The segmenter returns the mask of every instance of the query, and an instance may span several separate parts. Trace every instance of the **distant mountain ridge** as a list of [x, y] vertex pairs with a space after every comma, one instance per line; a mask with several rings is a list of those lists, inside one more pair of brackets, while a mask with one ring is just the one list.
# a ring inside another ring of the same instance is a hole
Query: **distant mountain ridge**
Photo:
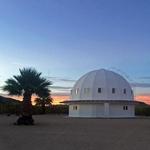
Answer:
[[14, 105], [19, 104], [22, 102], [20, 101], [12, 98], [8, 98], [6, 97], [0, 96], [0, 104], [10, 104]]

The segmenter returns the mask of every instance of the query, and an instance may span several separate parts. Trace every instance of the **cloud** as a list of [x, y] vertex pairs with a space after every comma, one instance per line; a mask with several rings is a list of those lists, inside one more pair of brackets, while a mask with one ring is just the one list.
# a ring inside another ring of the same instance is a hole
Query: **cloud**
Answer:
[[150, 76], [145, 76], [143, 77], [138, 78], [141, 79], [150, 80]]
[[150, 93], [138, 93], [140, 94], [136, 94], [136, 96], [150, 96]]
[[66, 92], [61, 92], [63, 93], [58, 92], [54, 92], [50, 95], [55, 96], [70, 96], [70, 93]]
[[76, 82], [76, 80], [68, 78], [55, 77], [51, 77], [47, 76], [46, 78], [47, 78], [53, 81], [58, 82], [72, 82], [70, 83], [75, 82]]
[[69, 95], [70, 93], [70, 91], [72, 87], [68, 87], [58, 86], [51, 86], [51, 91], [52, 95], [62, 95], [60, 96], [65, 95]]
[[52, 89], [65, 90], [70, 90], [72, 87], [59, 86], [51, 86], [51, 90]]
[[150, 83], [143, 83], [133, 82], [135, 83], [130, 83], [131, 86], [134, 87], [149, 88], [150, 88]]

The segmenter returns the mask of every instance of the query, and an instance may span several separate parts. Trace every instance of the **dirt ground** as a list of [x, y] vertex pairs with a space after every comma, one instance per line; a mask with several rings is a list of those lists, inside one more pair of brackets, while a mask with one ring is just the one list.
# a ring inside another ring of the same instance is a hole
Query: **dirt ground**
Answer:
[[0, 115], [0, 150], [150, 150], [150, 118], [123, 119], [91, 119], [69, 118], [67, 116], [57, 115], [48, 115], [34, 116], [35, 122], [36, 120], [36, 125], [32, 126], [16, 126], [12, 124], [17, 118], [14, 116], [7, 117], [9, 116]]

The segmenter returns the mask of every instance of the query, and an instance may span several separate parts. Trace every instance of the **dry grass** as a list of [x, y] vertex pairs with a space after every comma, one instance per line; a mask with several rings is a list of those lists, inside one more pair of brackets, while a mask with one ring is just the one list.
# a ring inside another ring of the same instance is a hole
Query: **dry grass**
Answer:
[[52, 115], [34, 116], [36, 122], [36, 126], [15, 126], [11, 124], [16, 120], [16, 117], [12, 116], [9, 117], [1, 115], [0, 118], [0, 150], [150, 150], [150, 118], [136, 119], [88, 119], [70, 118], [63, 116]]

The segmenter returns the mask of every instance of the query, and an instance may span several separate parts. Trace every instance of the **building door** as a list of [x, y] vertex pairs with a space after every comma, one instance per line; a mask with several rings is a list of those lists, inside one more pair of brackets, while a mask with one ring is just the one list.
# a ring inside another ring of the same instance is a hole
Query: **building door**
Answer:
[[109, 103], [104, 103], [104, 115], [105, 117], [109, 117]]

